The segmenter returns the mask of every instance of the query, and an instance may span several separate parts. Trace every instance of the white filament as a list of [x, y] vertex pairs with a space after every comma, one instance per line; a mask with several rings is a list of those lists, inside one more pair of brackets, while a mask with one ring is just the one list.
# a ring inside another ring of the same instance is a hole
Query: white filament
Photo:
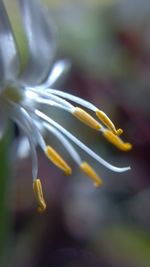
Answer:
[[88, 101], [85, 100], [81, 98], [65, 92], [53, 89], [46, 89], [46, 93], [47, 91], [48, 93], [63, 97], [64, 98], [76, 103], [87, 108], [88, 109], [89, 109], [95, 112], [97, 111], [97, 107], [93, 105], [93, 104]]
[[50, 106], [53, 106], [67, 111], [71, 113], [72, 112], [72, 108], [65, 106], [64, 106], [61, 104], [55, 102], [51, 100], [42, 98], [37, 96], [38, 97], [34, 98], [34, 101], [38, 103], [43, 104]]
[[65, 148], [77, 164], [80, 166], [82, 162], [80, 157], [79, 155], [70, 142], [66, 139], [62, 133], [61, 133], [55, 128], [49, 124], [44, 122], [43, 124], [45, 128], [57, 137], [64, 146]]
[[35, 141], [33, 136], [33, 132], [32, 125], [30, 125], [30, 122], [25, 114], [26, 114], [26, 111], [19, 106], [10, 102], [8, 107], [10, 110], [9, 114], [13, 121], [17, 123], [23, 131], [25, 134], [29, 142], [31, 154], [32, 164], [32, 176], [33, 182], [36, 178], [37, 180], [38, 170], [38, 162], [36, 148]]
[[73, 108], [74, 106], [65, 100], [55, 95], [53, 95], [45, 91], [35, 89], [31, 87], [26, 87], [26, 92], [32, 92], [38, 95], [39, 96], [44, 97], [42, 98], [48, 99], [57, 103], [63, 106], [65, 106], [69, 108]]
[[109, 163], [103, 159], [93, 151], [84, 144], [74, 136], [68, 131], [60, 125], [50, 118], [40, 111], [36, 109], [35, 111], [34, 111], [36, 115], [47, 122], [55, 127], [66, 136], [71, 140], [78, 146], [93, 158], [103, 165], [104, 166], [109, 169], [115, 172], [124, 172], [130, 169], [130, 167], [122, 167], [122, 168], [114, 166]]

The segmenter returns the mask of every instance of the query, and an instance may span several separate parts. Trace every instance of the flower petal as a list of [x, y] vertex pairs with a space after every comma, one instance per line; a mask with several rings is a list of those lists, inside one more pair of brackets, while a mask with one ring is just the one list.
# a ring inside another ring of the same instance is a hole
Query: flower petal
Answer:
[[10, 24], [4, 5], [2, 1], [0, 1], [0, 80], [3, 86], [4, 81], [14, 80], [18, 75], [19, 73], [19, 69], [20, 65], [19, 62], [19, 58], [15, 40], [13, 34]]
[[54, 39], [54, 35], [50, 20], [49, 15], [46, 9], [41, 5], [39, 1], [35, 0], [19, 0], [24, 26], [25, 31], [28, 43], [29, 53], [29, 57], [27, 65], [25, 70], [21, 78], [26, 84], [35, 85], [40, 84], [48, 75], [52, 60], [54, 55], [55, 45]]
[[71, 62], [69, 60], [65, 59], [63, 59], [56, 61], [56, 62], [53, 66], [51, 72], [49, 74], [47, 80], [40, 86], [36, 88], [39, 89], [41, 88], [43, 91], [43, 88], [47, 88], [46, 89], [49, 87], [56, 87], [60, 85], [60, 82], [64, 81], [64, 80], [66, 77], [71, 67]]

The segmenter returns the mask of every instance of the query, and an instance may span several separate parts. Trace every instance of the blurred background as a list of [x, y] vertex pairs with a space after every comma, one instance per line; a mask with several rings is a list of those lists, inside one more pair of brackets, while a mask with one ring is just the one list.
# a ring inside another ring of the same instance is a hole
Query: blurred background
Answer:
[[[79, 267], [84, 265], [88, 267], [150, 267], [150, 167], [149, 159], [150, 143], [150, 15], [150, 2], [145, 0], [61, 0], [42, 0], [47, 7], [55, 28], [57, 47], [54, 60], [65, 59], [69, 60], [69, 68], [55, 88], [67, 91], [90, 101], [107, 113], [117, 126], [124, 129], [123, 139], [133, 143], [133, 151], [126, 153], [119, 151], [94, 132], [65, 113], [53, 109], [49, 111], [59, 121], [104, 158], [115, 165], [122, 166], [130, 165], [132, 169], [128, 173], [116, 174], [111, 172], [92, 160], [90, 162], [104, 180], [104, 186], [99, 189], [95, 189], [90, 181], [71, 163], [73, 170], [73, 176], [67, 177], [47, 160], [42, 152], [38, 149], [39, 165], [39, 176], [43, 182], [43, 186], [48, 208], [44, 214], [38, 214], [32, 188], [30, 155], [15, 157], [16, 146], [22, 140], [17, 128], [12, 124], [0, 144], [1, 179], [0, 184], [0, 258], [2, 267]], [[21, 54], [24, 62], [26, 57], [26, 42], [19, 19], [17, 2], [13, 0], [4, 0], [11, 20]], [[67, 154], [62, 150], [66, 161], [70, 160]], [[57, 148], [57, 140], [49, 140]]]

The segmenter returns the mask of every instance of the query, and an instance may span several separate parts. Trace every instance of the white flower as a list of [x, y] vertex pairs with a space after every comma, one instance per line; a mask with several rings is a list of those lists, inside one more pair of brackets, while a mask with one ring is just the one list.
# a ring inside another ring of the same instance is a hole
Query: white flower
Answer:
[[[56, 136], [82, 171], [90, 177], [94, 182], [95, 187], [102, 185], [102, 180], [88, 163], [82, 160], [74, 145], [77, 146], [107, 168], [115, 172], [124, 172], [131, 168], [127, 167], [120, 168], [112, 165], [103, 159], [66, 129], [54, 120], [41, 111], [41, 106], [46, 104], [49, 108], [53, 106], [68, 112], [87, 125], [97, 131], [102, 133], [107, 140], [120, 149], [126, 151], [131, 149], [131, 144], [123, 142], [118, 136], [122, 133], [121, 129], [117, 130], [111, 120], [107, 117], [105, 113], [89, 102], [78, 97], [58, 90], [52, 89], [56, 81], [62, 74], [66, 66], [64, 61], [58, 61], [54, 66], [50, 73], [50, 69], [55, 49], [55, 44], [51, 24], [47, 12], [37, 0], [18, 0], [20, 5], [21, 14], [28, 43], [29, 57], [26, 68], [22, 74], [20, 74], [20, 65], [19, 56], [15, 40], [3, 2], [0, 1], [0, 73], [1, 82], [0, 93], [0, 115], [3, 120], [10, 118], [20, 127], [28, 139], [32, 158], [32, 169], [33, 187], [35, 195], [39, 205], [39, 211], [43, 212], [46, 208], [46, 204], [43, 195], [41, 182], [38, 178], [38, 163], [36, 149], [38, 144], [45, 154], [50, 160], [67, 174], [70, 175], [72, 171], [70, 167], [61, 156], [57, 153], [55, 149], [45, 143], [41, 130], [42, 128]], [[88, 113], [81, 108], [81, 106], [95, 113], [99, 121], [95, 119]], [[78, 103], [80, 107], [76, 106]], [[75, 106], [71, 103], [74, 102]]]

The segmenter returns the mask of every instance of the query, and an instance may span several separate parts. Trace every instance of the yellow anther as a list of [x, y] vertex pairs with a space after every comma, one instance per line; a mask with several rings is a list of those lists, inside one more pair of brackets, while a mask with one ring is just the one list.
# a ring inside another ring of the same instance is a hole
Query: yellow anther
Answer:
[[123, 131], [120, 127], [117, 131], [117, 135], [120, 136], [123, 132]]
[[90, 127], [96, 130], [99, 130], [101, 127], [101, 125], [88, 113], [82, 109], [78, 107], [77, 106], [73, 112], [73, 115], [78, 119]]
[[98, 187], [102, 185], [103, 184], [103, 180], [99, 177], [92, 167], [86, 162], [83, 162], [80, 166], [81, 170], [94, 181], [94, 186]]
[[69, 175], [73, 172], [72, 171], [70, 167], [63, 159], [52, 147], [48, 146], [46, 148], [46, 154], [49, 159], [58, 167], [62, 170], [68, 175]]
[[42, 213], [43, 212], [46, 210], [46, 205], [43, 195], [42, 187], [40, 179], [36, 179], [33, 183], [33, 188], [35, 196], [39, 206], [38, 208], [38, 212]]
[[126, 143], [122, 141], [119, 137], [109, 130], [105, 130], [103, 133], [104, 137], [111, 143], [119, 149], [125, 151], [131, 150], [132, 146], [130, 143], [126, 142]]
[[117, 135], [119, 135], [123, 133], [123, 130], [121, 129], [116, 130], [116, 128], [114, 124], [113, 123], [109, 118], [103, 111], [99, 110], [98, 111], [97, 109], [96, 114], [99, 119], [100, 120], [101, 120], [103, 124], [111, 130], [112, 130], [113, 133]]

